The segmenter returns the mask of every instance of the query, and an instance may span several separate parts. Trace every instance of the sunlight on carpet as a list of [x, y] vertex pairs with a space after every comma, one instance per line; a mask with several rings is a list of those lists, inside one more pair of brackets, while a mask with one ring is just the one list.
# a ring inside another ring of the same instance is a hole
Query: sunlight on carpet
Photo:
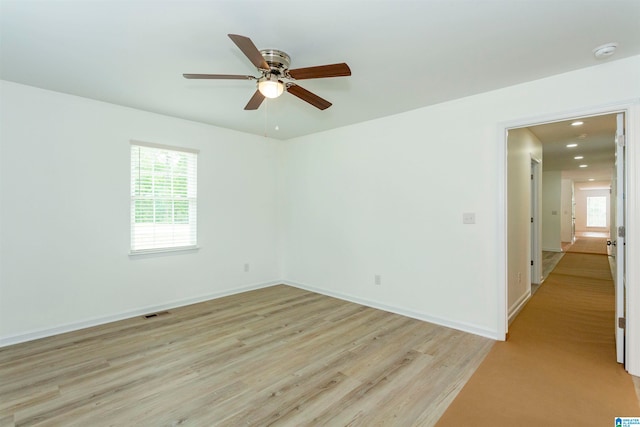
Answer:
[[577, 237], [575, 242], [567, 249], [566, 253], [587, 253], [600, 254], [607, 255], [607, 238], [599, 237], [587, 237], [583, 236], [581, 237]]

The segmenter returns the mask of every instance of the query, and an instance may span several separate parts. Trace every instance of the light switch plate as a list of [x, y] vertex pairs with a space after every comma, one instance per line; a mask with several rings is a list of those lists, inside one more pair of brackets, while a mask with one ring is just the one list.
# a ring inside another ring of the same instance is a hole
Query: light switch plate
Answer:
[[475, 213], [463, 213], [463, 224], [475, 224]]

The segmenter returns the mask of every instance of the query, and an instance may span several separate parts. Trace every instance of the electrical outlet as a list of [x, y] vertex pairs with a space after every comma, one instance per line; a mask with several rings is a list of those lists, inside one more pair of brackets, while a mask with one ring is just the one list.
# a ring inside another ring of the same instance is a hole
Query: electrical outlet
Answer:
[[244, 270], [245, 272], [249, 272], [250, 270], [250, 265], [249, 263], [245, 263], [244, 266]]
[[381, 285], [381, 276], [379, 275], [375, 275], [374, 277], [374, 281], [375, 285]]

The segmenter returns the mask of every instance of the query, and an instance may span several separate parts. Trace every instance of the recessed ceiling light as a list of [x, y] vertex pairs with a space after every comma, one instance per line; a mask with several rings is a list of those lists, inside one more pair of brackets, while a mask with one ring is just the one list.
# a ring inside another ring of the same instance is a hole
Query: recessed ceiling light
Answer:
[[572, 144], [567, 144], [566, 147], [569, 148], [573, 148], [578, 146], [578, 144], [576, 143], [570, 143]]
[[582, 121], [576, 121], [572, 123], [571, 122], [571, 126], [579, 126], [584, 124], [584, 122]]
[[574, 159], [579, 160], [585, 158], [582, 156], [575, 156]]
[[592, 182], [596, 180], [593, 178], [590, 178], [587, 180]]
[[585, 164], [584, 164], [578, 166], [581, 168], [585, 168], [589, 166]]
[[608, 43], [597, 47], [592, 51], [596, 59], [604, 59], [613, 55], [617, 49], [618, 45], [617, 43]]

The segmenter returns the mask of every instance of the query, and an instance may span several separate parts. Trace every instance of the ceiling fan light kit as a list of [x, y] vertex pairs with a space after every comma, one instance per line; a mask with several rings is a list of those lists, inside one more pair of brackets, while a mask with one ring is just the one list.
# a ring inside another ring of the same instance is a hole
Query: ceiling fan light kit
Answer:
[[267, 98], [273, 99], [279, 97], [284, 91], [284, 84], [276, 78], [273, 77], [269, 78], [259, 78], [257, 85], [259, 92]]
[[245, 107], [245, 110], [256, 110], [265, 98], [277, 98], [286, 91], [291, 94], [321, 110], [331, 107], [331, 103], [294, 83], [295, 80], [306, 79], [351, 76], [351, 71], [346, 63], [341, 63], [309, 67], [289, 70], [291, 61], [290, 56], [282, 51], [274, 49], [258, 50], [248, 37], [229, 33], [230, 38], [253, 64], [261, 75], [260, 77], [237, 75], [215, 74], [182, 74], [186, 79], [218, 79], [241, 80], [257, 80], [257, 90]]

